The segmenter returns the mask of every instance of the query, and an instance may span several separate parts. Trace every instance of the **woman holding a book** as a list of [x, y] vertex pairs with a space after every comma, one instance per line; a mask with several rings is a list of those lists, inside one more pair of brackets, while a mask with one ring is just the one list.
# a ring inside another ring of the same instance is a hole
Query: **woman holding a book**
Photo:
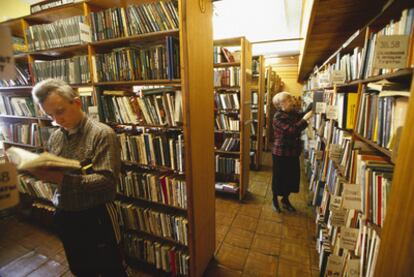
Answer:
[[281, 202], [284, 209], [291, 211], [296, 211], [289, 200], [290, 193], [295, 193], [299, 192], [300, 178], [300, 164], [299, 157], [302, 151], [300, 137], [301, 133], [307, 126], [312, 115], [311, 106], [308, 107], [304, 113], [300, 113], [295, 104], [293, 96], [288, 92], [280, 92], [273, 97], [272, 102], [276, 109], [272, 124], [274, 131], [274, 141], [272, 149], [273, 171], [272, 185], [273, 199], [273, 209], [278, 212], [282, 212], [278, 200], [278, 196], [282, 196]]

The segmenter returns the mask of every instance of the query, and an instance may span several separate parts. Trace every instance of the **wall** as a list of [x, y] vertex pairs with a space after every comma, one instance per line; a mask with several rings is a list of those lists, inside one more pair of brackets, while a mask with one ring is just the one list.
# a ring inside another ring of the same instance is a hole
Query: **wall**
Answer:
[[30, 14], [30, 5], [27, 1], [19, 0], [15, 0], [9, 1], [4, 0], [0, 1], [0, 22], [6, 21], [10, 19], [24, 16]]
[[284, 84], [282, 90], [287, 91], [297, 96], [302, 95], [302, 91], [303, 85], [297, 82], [298, 74], [298, 56], [290, 56], [288, 57], [270, 58], [266, 58], [266, 65], [270, 65], [276, 72], [281, 78]]

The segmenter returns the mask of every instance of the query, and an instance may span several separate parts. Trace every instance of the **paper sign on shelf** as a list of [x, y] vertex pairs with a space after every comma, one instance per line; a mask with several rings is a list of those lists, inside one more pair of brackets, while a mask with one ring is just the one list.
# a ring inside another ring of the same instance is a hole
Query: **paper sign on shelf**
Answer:
[[361, 260], [359, 259], [349, 259], [347, 262], [347, 270], [346, 270], [349, 277], [359, 277], [360, 275], [360, 266]]
[[331, 254], [328, 258], [326, 270], [326, 274], [329, 276], [341, 276], [344, 262], [344, 257]]
[[362, 199], [361, 186], [357, 184], [344, 184], [343, 195], [343, 207], [347, 209], [351, 209], [362, 210]]
[[4, 163], [0, 165], [0, 210], [6, 209], [15, 206], [19, 203], [19, 195], [17, 185], [17, 170], [15, 165], [10, 163]]
[[333, 70], [331, 75], [331, 79], [333, 84], [343, 84], [345, 81], [346, 80], [345, 75], [345, 71], [341, 70]]
[[406, 67], [408, 52], [409, 36], [405, 35], [388, 35], [386, 36], [378, 36], [376, 40], [375, 50], [374, 57], [374, 68], [404, 68]]
[[6, 27], [0, 27], [0, 37], [2, 37], [2, 43], [0, 43], [0, 79], [5, 80], [12, 80], [16, 78], [16, 71], [14, 59], [13, 54], [13, 50], [11, 34], [10, 29]]
[[334, 226], [345, 226], [346, 220], [346, 219], [348, 212], [346, 209], [339, 209], [335, 210], [332, 210], [331, 220], [331, 224]]
[[327, 112], [326, 111], [326, 103], [324, 102], [317, 102], [315, 108], [315, 113], [319, 114]]
[[343, 227], [341, 228], [341, 232], [340, 247], [342, 248], [350, 250], [355, 250], [355, 248], [358, 238], [359, 233], [359, 229], [355, 228], [351, 228]]
[[326, 115], [327, 119], [331, 119], [336, 120], [337, 118], [337, 106], [329, 105], [326, 108]]

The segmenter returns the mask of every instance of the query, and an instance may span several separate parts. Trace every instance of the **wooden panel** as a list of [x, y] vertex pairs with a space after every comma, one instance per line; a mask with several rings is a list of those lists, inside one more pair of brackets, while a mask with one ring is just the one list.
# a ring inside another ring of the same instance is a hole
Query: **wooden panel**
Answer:
[[[381, 235], [381, 242], [377, 264], [376, 265], [375, 276], [411, 276], [414, 271], [414, 266], [413, 262], [414, 252], [413, 236], [414, 232], [414, 176], [412, 172], [414, 161], [414, 99], [410, 96], [408, 111], [400, 142], [400, 149], [396, 165], [389, 203], [383, 229]], [[411, 84], [411, 94], [414, 94], [414, 81]]]
[[262, 158], [263, 128], [265, 118], [264, 117], [264, 108], [265, 86], [265, 60], [263, 56], [261, 56], [259, 60], [260, 66], [259, 70], [258, 91], [258, 106], [257, 113], [258, 111], [257, 136], [256, 141], [257, 145], [256, 150], [256, 161], [257, 169], [260, 169], [262, 162]]
[[192, 262], [191, 269], [191, 276], [201, 276], [213, 255], [215, 248], [215, 212], [214, 165], [214, 113], [213, 88], [213, 47], [211, 18], [212, 14], [212, 5], [210, 1], [180, 1], [180, 24], [181, 28], [180, 37], [181, 64], [183, 99], [184, 125], [184, 136], [186, 156], [186, 179], [188, 188], [189, 206], [189, 220], [192, 227], [190, 234], [191, 239], [190, 252]]

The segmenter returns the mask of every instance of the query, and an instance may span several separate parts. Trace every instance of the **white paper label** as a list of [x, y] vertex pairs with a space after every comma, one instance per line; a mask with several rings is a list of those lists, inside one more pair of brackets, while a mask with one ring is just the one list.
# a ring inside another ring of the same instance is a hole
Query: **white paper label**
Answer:
[[342, 84], [344, 83], [346, 78], [345, 77], [345, 72], [342, 70], [333, 70], [332, 72], [331, 79], [333, 84]]
[[317, 102], [315, 108], [315, 113], [322, 114], [320, 113], [325, 113], [326, 111], [326, 103], [324, 102]]
[[326, 109], [326, 116], [329, 120], [330, 119], [336, 120], [337, 118], [337, 107], [335, 106], [328, 105]]
[[340, 196], [332, 196], [331, 199], [329, 208], [332, 212], [332, 210], [337, 210], [341, 208], [342, 202], [342, 197]]
[[341, 234], [340, 247], [346, 249], [351, 250], [355, 250], [355, 247], [357, 242], [359, 231], [359, 229], [353, 228], [342, 227], [341, 230]]
[[359, 277], [360, 275], [360, 266], [361, 260], [359, 259], [349, 259], [347, 263], [347, 272], [349, 277]]
[[85, 24], [80, 22], [79, 24], [80, 32], [80, 38], [82, 42], [91, 42], [91, 30], [89, 26], [90, 25]]
[[0, 44], [0, 79], [5, 80], [12, 80], [16, 78], [16, 71], [14, 59], [13, 54], [13, 50], [11, 34], [10, 29], [6, 27], [0, 27], [0, 37], [2, 38], [2, 42]]
[[342, 274], [342, 270], [344, 261], [343, 257], [331, 254], [328, 258], [326, 270], [326, 275], [329, 276], [341, 276]]
[[357, 184], [344, 184], [343, 197], [343, 208], [350, 209], [362, 210], [361, 186]]
[[409, 36], [405, 35], [391, 35], [387, 36], [378, 36], [376, 41], [374, 59], [374, 68], [402, 68], [406, 67], [407, 58], [408, 52], [408, 46]]
[[343, 209], [339, 209], [335, 210], [332, 210], [331, 220], [331, 224], [334, 226], [345, 226], [346, 219], [347, 215], [347, 210]]

